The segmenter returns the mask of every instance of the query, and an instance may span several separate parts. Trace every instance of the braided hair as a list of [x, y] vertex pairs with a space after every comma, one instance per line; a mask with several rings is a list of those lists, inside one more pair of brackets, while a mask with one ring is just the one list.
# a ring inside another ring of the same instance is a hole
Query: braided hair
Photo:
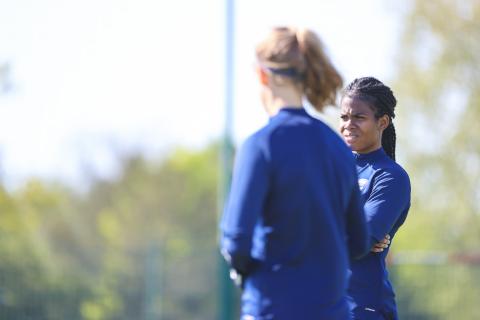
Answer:
[[382, 146], [388, 156], [395, 161], [396, 135], [395, 128], [393, 124], [393, 118], [395, 118], [394, 110], [397, 102], [391, 89], [380, 81], [372, 77], [362, 77], [354, 80], [344, 89], [342, 97], [348, 96], [352, 98], [358, 98], [368, 103], [372, 108], [375, 114], [376, 120], [385, 115], [389, 116], [389, 126], [382, 132]]

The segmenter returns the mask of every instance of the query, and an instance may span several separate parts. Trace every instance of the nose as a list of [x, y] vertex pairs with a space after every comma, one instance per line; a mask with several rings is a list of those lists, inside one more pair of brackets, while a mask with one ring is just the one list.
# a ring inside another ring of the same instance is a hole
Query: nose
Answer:
[[353, 128], [355, 125], [351, 118], [349, 118], [343, 122], [343, 127], [346, 129]]

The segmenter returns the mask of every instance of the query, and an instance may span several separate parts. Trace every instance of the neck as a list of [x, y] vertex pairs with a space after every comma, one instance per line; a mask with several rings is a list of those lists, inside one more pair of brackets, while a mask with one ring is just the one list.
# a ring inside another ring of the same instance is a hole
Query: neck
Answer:
[[290, 89], [286, 89], [279, 92], [272, 92], [266, 104], [266, 108], [268, 115], [272, 116], [276, 115], [282, 108], [287, 107], [291, 107], [302, 108], [302, 96], [295, 90]]
[[361, 149], [363, 150], [358, 150], [354, 151], [355, 153], [360, 154], [368, 154], [378, 150], [382, 147], [380, 142], [376, 144], [367, 148]]

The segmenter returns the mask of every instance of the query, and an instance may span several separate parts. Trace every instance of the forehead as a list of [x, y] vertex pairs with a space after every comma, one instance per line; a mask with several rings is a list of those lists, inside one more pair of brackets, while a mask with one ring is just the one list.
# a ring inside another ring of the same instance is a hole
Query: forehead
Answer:
[[358, 114], [356, 113], [369, 114], [373, 114], [373, 110], [369, 103], [357, 97], [354, 97], [346, 96], [342, 99], [341, 104], [341, 109], [342, 113], [353, 113]]

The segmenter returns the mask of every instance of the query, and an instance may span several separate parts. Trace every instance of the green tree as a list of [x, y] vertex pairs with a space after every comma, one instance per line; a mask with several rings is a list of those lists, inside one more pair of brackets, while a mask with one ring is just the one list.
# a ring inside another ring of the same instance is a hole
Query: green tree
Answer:
[[151, 319], [147, 316], [160, 316], [164, 319], [211, 319], [215, 318], [217, 250], [216, 240], [217, 228], [218, 148], [213, 145], [205, 150], [196, 151], [178, 150], [163, 160], [148, 161], [141, 157], [132, 155], [124, 158], [121, 173], [117, 178], [109, 181], [93, 181], [91, 189], [86, 195], [61, 186], [38, 181], [31, 181], [14, 194], [0, 188], [0, 305], [0, 319], [98, 320]]
[[31, 181], [21, 190], [13, 194], [8, 194], [5, 190], [1, 190], [0, 203], [1, 216], [0, 223], [0, 275], [0, 317], [8, 319], [20, 319], [24, 318], [41, 319], [79, 319], [80, 315], [77, 306], [83, 296], [87, 294], [87, 288], [75, 273], [68, 272], [66, 256], [56, 249], [58, 243], [64, 245], [74, 243], [68, 232], [61, 231], [67, 229], [63, 222], [67, 220], [64, 214], [69, 212], [65, 208], [67, 193], [55, 187], [48, 187], [37, 181]]
[[[99, 235], [100, 265], [95, 293], [91, 300], [85, 302], [83, 309], [86, 319], [128, 319], [137, 318], [145, 313], [146, 285], [149, 281], [157, 282], [157, 291], [162, 293], [160, 304], [162, 319], [210, 319], [214, 317], [216, 249], [216, 208], [218, 152], [216, 147], [211, 147], [204, 151], [198, 152], [179, 150], [160, 164], [150, 163], [139, 157], [133, 157], [126, 160], [123, 173], [118, 180], [109, 182], [98, 182], [80, 206], [96, 219], [97, 235]], [[160, 261], [161, 275], [162, 282], [145, 272], [151, 248], [158, 248], [157, 257]]]
[[414, 0], [406, 13], [403, 36], [398, 52], [398, 73], [394, 88], [399, 101], [399, 130], [401, 162], [405, 163], [412, 180], [413, 195], [411, 212], [406, 224], [397, 237], [394, 249], [398, 251], [415, 249], [432, 250], [439, 253], [431, 262], [430, 266], [407, 266], [396, 269], [395, 278], [399, 288], [399, 300], [412, 307], [409, 319], [415, 315], [420, 319], [480, 319], [478, 300], [480, 296], [479, 267], [455, 265], [443, 266], [435, 264], [453, 252], [471, 252], [480, 248], [480, 140], [476, 131], [480, 114], [480, 38], [480, 2], [474, 0], [454, 1], [446, 0], [432, 1]]

